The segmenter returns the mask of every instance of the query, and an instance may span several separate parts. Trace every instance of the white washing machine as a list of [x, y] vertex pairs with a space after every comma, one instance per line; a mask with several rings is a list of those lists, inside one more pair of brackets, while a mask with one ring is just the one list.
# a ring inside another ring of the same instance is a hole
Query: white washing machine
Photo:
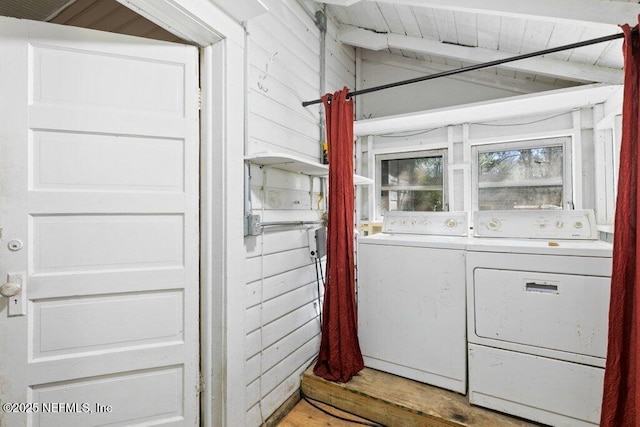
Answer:
[[358, 333], [365, 366], [462, 393], [466, 393], [465, 259], [465, 249], [468, 231], [468, 214], [464, 212], [388, 212], [384, 217], [382, 233], [358, 239]]
[[471, 403], [555, 426], [590, 426], [599, 424], [607, 341], [612, 245], [596, 240], [595, 220], [592, 211], [483, 211], [474, 213], [474, 238], [467, 248], [467, 296], [469, 399]]

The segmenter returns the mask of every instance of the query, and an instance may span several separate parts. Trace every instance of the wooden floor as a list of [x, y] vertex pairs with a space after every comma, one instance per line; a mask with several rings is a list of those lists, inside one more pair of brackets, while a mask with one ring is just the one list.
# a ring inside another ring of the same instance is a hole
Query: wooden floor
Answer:
[[[372, 423], [367, 420], [348, 413], [320, 402], [315, 402], [309, 403], [304, 400], [300, 400], [296, 405], [285, 417], [278, 425], [279, 427], [353, 427], [354, 425]], [[325, 412], [311, 405], [312, 404], [323, 409]], [[340, 418], [343, 418], [352, 421], [347, 421]]]
[[531, 427], [539, 425], [493, 411], [470, 405], [466, 397], [456, 393], [371, 369], [366, 368], [347, 383], [336, 383], [327, 381], [314, 375], [310, 368], [303, 374], [301, 390], [304, 395], [308, 396], [313, 404], [324, 408], [332, 414], [355, 421], [356, 423], [345, 421], [325, 413], [303, 400], [299, 402], [282, 420], [278, 425], [284, 427], [343, 426], [368, 425], [380, 425], [394, 427]]

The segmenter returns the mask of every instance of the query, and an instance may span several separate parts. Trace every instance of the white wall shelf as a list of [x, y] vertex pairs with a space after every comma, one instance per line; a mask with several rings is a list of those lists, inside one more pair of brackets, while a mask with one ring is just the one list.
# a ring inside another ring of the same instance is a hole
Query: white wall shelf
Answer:
[[[279, 169], [311, 176], [322, 177], [328, 177], [328, 165], [310, 161], [287, 153], [278, 153], [264, 152], [245, 156], [245, 160], [253, 164], [273, 167]], [[354, 174], [354, 185], [364, 185], [373, 184], [373, 180], [363, 176]]]

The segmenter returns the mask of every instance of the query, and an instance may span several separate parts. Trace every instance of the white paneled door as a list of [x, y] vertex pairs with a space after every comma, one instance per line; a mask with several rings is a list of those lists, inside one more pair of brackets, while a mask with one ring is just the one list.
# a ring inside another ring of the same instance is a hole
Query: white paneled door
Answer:
[[3, 296], [0, 300], [0, 426], [198, 425], [198, 53], [196, 47], [16, 19], [0, 18], [0, 281]]

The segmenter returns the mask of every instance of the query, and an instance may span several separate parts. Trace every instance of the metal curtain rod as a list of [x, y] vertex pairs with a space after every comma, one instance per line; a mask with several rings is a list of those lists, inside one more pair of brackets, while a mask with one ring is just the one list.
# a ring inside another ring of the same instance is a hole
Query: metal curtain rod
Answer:
[[[581, 47], [613, 40], [625, 37], [623, 32], [610, 35], [548, 49], [547, 49], [498, 60], [488, 62], [455, 69], [415, 78], [373, 87], [354, 91], [347, 94], [347, 98], [359, 95], [400, 86], [424, 81], [457, 74], [469, 71], [477, 70], [491, 67], [506, 63], [557, 52]], [[321, 103], [322, 99], [302, 102], [302, 106], [306, 107], [310, 105]], [[638, 31], [635, 27], [633, 31]]]

